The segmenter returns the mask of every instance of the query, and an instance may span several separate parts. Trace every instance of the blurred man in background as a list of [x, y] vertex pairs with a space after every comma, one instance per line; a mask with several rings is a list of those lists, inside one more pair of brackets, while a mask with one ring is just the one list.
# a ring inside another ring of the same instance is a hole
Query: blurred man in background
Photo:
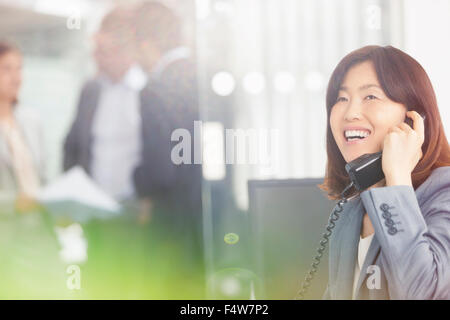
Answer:
[[[142, 256], [148, 255], [149, 238], [135, 223], [135, 217], [139, 212], [133, 180], [133, 172], [141, 160], [143, 137], [140, 110], [140, 92], [146, 84], [147, 78], [136, 62], [133, 16], [135, 8], [119, 6], [106, 14], [94, 38], [95, 44], [93, 55], [98, 71], [94, 78], [86, 82], [81, 92], [75, 119], [66, 138], [64, 146], [64, 171], [79, 165], [85, 170], [98, 186], [122, 205], [122, 214], [116, 220], [112, 216], [107, 220], [98, 221], [94, 219], [82, 225], [88, 243], [87, 262], [84, 275], [87, 291], [93, 296], [121, 298], [131, 295], [145, 296], [142, 285], [146, 267], [141, 261]], [[120, 272], [114, 271], [113, 265], [120, 265]], [[104, 290], [109, 284], [113, 284], [109, 289]]]
[[80, 96], [76, 117], [64, 144], [64, 171], [79, 164], [104, 191], [119, 201], [128, 201], [136, 196], [132, 177], [134, 169], [141, 160], [142, 142], [142, 130], [141, 126], [139, 93], [146, 84], [146, 77], [136, 62], [135, 48], [133, 40], [134, 27], [133, 22], [133, 8], [120, 6], [114, 9], [104, 17], [99, 30], [94, 37], [95, 41], [94, 58], [98, 68], [98, 73], [96, 77], [85, 84]]
[[[178, 128], [187, 128], [193, 136], [194, 120], [198, 119], [195, 66], [191, 59], [190, 50], [182, 45], [181, 22], [173, 12], [161, 4], [150, 2], [133, 8], [117, 7], [106, 15], [96, 36], [95, 60], [98, 67], [98, 75], [87, 83], [82, 90], [75, 120], [66, 139], [64, 149], [64, 170], [78, 165], [83, 167], [98, 185], [122, 204], [127, 204], [139, 197], [138, 219], [140, 226], [125, 224], [121, 221], [93, 222], [86, 226], [90, 265], [87, 284], [101, 283], [101, 288], [107, 283], [114, 283], [112, 293], [122, 291], [121, 296], [126, 296], [128, 289], [133, 288], [134, 295], [139, 291], [144, 295], [148, 294], [147, 281], [154, 281], [154, 270], [167, 261], [159, 257], [162, 253], [171, 257], [168, 261], [175, 264], [177, 277], [181, 275], [179, 264], [192, 278], [193, 272], [203, 281], [202, 269], [201, 192], [201, 165], [175, 165], [171, 160], [171, 149], [177, 142], [171, 143], [171, 133]], [[120, 278], [108, 273], [98, 266], [120, 261]], [[159, 270], [158, 276], [164, 284], [164, 277]], [[137, 64], [141, 65], [145, 72], [141, 72]]]
[[[158, 2], [146, 2], [136, 8], [136, 40], [138, 60], [150, 77], [148, 84], [141, 94], [141, 110], [142, 120], [145, 124], [144, 133], [143, 158], [141, 164], [135, 171], [135, 184], [138, 195], [149, 203], [157, 217], [181, 242], [185, 248], [186, 254], [200, 257], [202, 252], [201, 165], [192, 163], [176, 165], [171, 161], [171, 150], [179, 141], [171, 142], [171, 135], [176, 128], [188, 129], [194, 140], [194, 121], [199, 119], [197, 97], [196, 69], [190, 50], [183, 45], [181, 21], [174, 12]], [[192, 148], [199, 141], [191, 141]], [[195, 152], [191, 152], [192, 158]]]

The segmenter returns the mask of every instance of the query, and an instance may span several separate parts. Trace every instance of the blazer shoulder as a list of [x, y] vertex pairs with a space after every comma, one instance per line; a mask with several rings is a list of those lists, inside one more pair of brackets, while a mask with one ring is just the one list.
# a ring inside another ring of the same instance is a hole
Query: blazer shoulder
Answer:
[[41, 128], [41, 118], [37, 112], [35, 110], [21, 106], [18, 106], [16, 110], [15, 111], [15, 115], [16, 119], [23, 128], [29, 130], [40, 130]]
[[99, 90], [101, 85], [100, 80], [97, 78], [91, 78], [84, 83], [82, 87], [82, 91], [86, 91]]
[[450, 166], [443, 166], [433, 170], [430, 175], [425, 181], [419, 188], [423, 188], [423, 191], [421, 193], [421, 197], [425, 199], [433, 198], [437, 195], [441, 196], [442, 195], [450, 200]]
[[97, 104], [98, 99], [100, 95], [101, 89], [101, 85], [100, 81], [96, 78], [91, 78], [93, 79], [88, 80], [82, 85], [80, 93], [78, 100], [78, 106], [77, 106], [79, 110], [83, 110], [87, 108], [88, 110], [92, 108], [92, 106]]
[[99, 93], [101, 89], [101, 85], [100, 81], [96, 78], [94, 78], [87, 80], [81, 87], [80, 94], [80, 98], [87, 97], [96, 97]]

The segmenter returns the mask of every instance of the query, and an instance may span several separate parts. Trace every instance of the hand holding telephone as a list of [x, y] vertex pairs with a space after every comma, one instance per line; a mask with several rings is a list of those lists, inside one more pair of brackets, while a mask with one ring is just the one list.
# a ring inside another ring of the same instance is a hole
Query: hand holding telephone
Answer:
[[[313, 277], [316, 272], [327, 243], [337, 220], [339, 219], [340, 214], [343, 210], [343, 204], [347, 202], [346, 193], [351, 187], [355, 187], [357, 191], [361, 192], [385, 178], [382, 168], [382, 151], [370, 154], [365, 154], [350, 162], [345, 165], [345, 168], [350, 178], [351, 183], [345, 188], [341, 194], [341, 198], [338, 202], [329, 219], [328, 225], [321, 241], [310, 270], [306, 276], [301, 288], [296, 297], [296, 298], [303, 299]], [[407, 116], [404, 121], [413, 129], [413, 120]], [[426, 118], [425, 114], [420, 114], [425, 121]]]

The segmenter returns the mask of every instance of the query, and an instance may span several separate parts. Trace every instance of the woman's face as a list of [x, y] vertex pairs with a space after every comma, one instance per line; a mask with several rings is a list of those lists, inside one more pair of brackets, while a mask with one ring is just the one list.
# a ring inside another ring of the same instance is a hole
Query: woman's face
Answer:
[[374, 153], [382, 150], [383, 141], [390, 127], [396, 126], [404, 121], [407, 109], [403, 104], [397, 103], [391, 100], [386, 96], [379, 83], [377, 77], [374, 67], [371, 61], [367, 61], [356, 65], [349, 69], [341, 85], [336, 103], [332, 108], [330, 118], [330, 125], [335, 140], [346, 162], [349, 162], [366, 153]]
[[19, 53], [14, 51], [10, 51], [0, 56], [0, 100], [5, 100], [9, 102], [12, 102], [17, 99], [22, 80], [22, 59]]

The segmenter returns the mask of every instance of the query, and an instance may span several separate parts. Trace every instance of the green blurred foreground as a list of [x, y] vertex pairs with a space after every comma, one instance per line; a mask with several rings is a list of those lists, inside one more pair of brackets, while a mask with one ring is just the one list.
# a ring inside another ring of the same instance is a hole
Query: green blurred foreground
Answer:
[[81, 225], [88, 245], [86, 262], [70, 264], [64, 263], [59, 254], [61, 248], [54, 231], [55, 220], [46, 212], [34, 212], [25, 214], [0, 214], [0, 299], [205, 299], [205, 280], [201, 250], [191, 243], [189, 234], [153, 220], [146, 224], [140, 224], [133, 216], [125, 214], [111, 220], [93, 220]]

